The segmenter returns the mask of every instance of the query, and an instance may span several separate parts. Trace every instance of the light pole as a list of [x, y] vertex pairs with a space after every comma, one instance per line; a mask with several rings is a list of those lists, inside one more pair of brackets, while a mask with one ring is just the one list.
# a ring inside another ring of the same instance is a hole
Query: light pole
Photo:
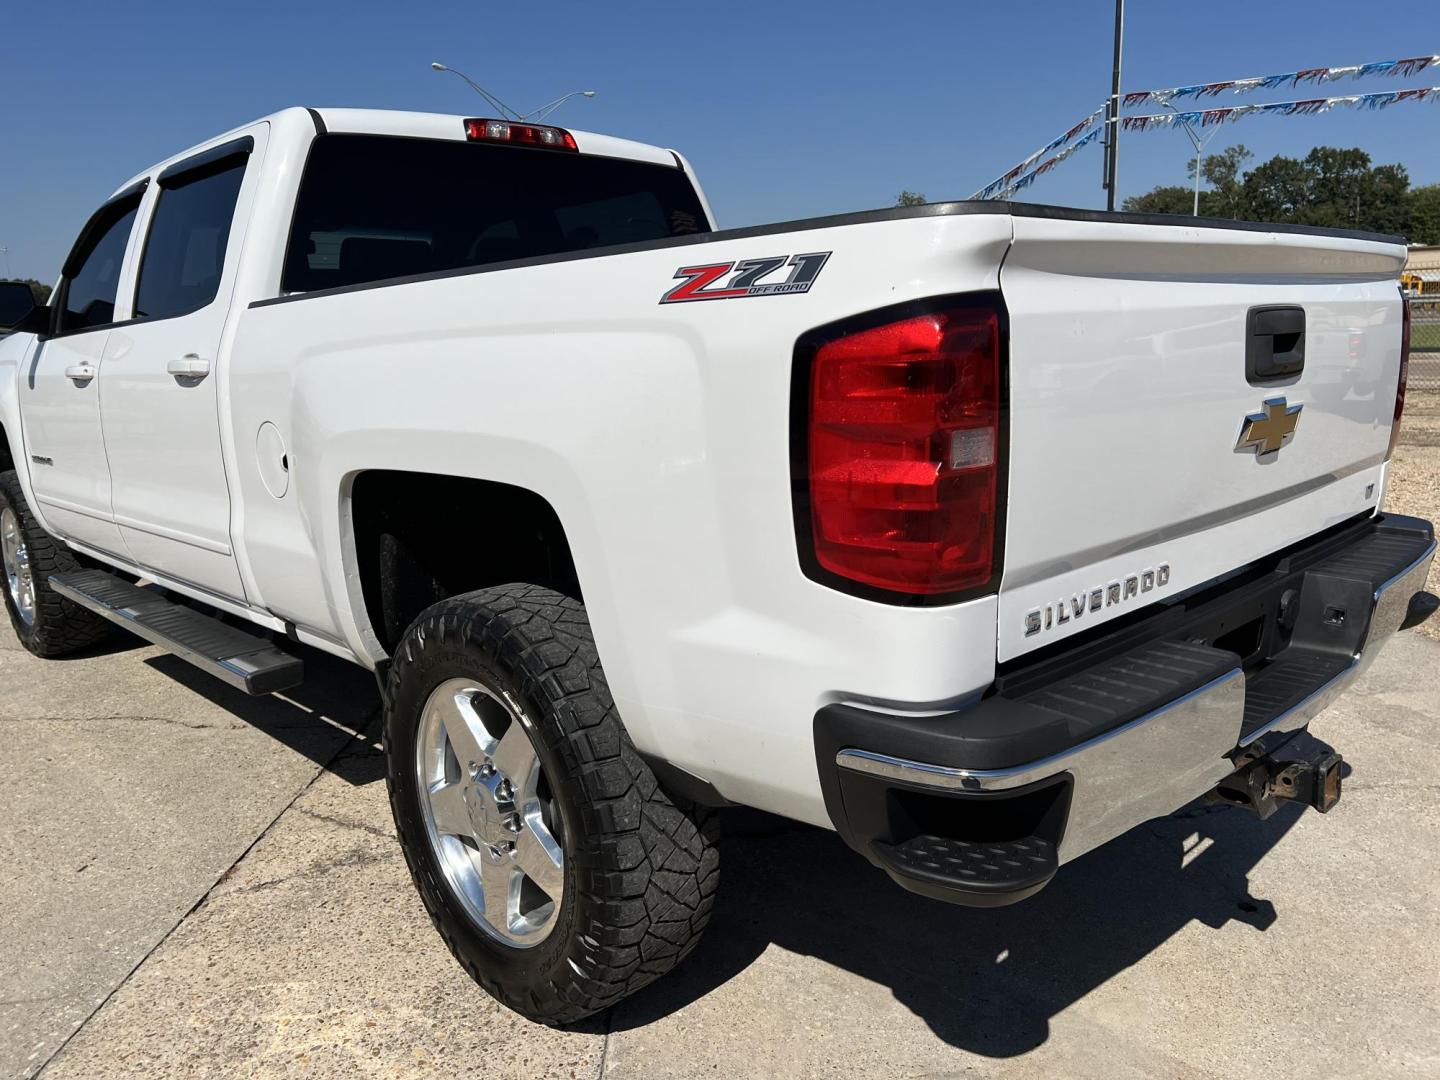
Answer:
[[581, 90], [568, 93], [547, 104], [523, 114], [511, 108], [464, 73], [437, 61], [431, 63], [430, 67], [437, 72], [449, 72], [460, 78], [500, 113], [502, 118], [519, 122], [536, 121], [544, 119], [572, 97], [579, 96], [590, 98], [596, 97], [596, 90]]
[[1116, 204], [1118, 161], [1118, 140], [1120, 129], [1121, 98], [1120, 94], [1124, 12], [1124, 0], [1116, 0], [1111, 94], [1107, 111], [1107, 128], [1106, 153], [1104, 167], [1104, 186], [1107, 192], [1107, 210], [1114, 211]]
[[[1195, 150], [1195, 175], [1193, 216], [1199, 216], [1199, 203], [1201, 176], [1202, 154], [1205, 147], [1218, 131], [1218, 128], [1202, 139], [1196, 132], [1193, 126], [1188, 120], [1180, 119], [1180, 124], [1192, 143]], [[1178, 110], [1168, 102], [1162, 102], [1163, 107], [1178, 114]]]

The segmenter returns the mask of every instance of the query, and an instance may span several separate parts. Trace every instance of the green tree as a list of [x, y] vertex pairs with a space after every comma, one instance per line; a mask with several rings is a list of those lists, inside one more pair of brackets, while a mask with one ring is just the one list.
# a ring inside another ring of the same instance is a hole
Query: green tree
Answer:
[[[1209, 185], [1210, 191], [1202, 191], [1202, 209], [1207, 215], [1234, 218], [1240, 217], [1244, 206], [1242, 169], [1254, 155], [1245, 145], [1237, 144], [1218, 153], [1206, 156], [1201, 165], [1202, 180]], [[1193, 159], [1187, 171], [1193, 181], [1194, 175]]]
[[[1216, 154], [1205, 157], [1201, 163], [1201, 178], [1210, 186], [1200, 192], [1200, 211], [1201, 215], [1233, 218], [1243, 216], [1240, 212], [1242, 206], [1240, 169], [1253, 155], [1244, 145], [1236, 145]], [[1128, 197], [1122, 207], [1130, 212], [1192, 215], [1195, 199], [1193, 186], [1164, 185], [1142, 195]], [[1195, 162], [1192, 158], [1186, 171], [1193, 182], [1195, 174]]]
[[1309, 184], [1311, 176], [1302, 161], [1278, 155], [1246, 174], [1242, 187], [1242, 211], [1244, 216], [1258, 221], [1284, 223], [1293, 223], [1310, 202]]
[[1409, 238], [1412, 242], [1422, 244], [1440, 244], [1440, 183], [1411, 189], [1409, 196], [1410, 220]]
[[1307, 183], [1306, 200], [1291, 220], [1303, 224], [1364, 229], [1403, 234], [1409, 228], [1408, 173], [1401, 165], [1384, 165], [1372, 168], [1370, 156], [1358, 148], [1346, 149], [1316, 147], [1305, 158], [1303, 164]]
[[[1250, 150], [1238, 145], [1203, 160], [1200, 173], [1210, 188], [1201, 194], [1200, 212], [1205, 215], [1407, 234], [1416, 220], [1428, 235], [1440, 234], [1440, 189], [1422, 196], [1410, 191], [1407, 171], [1401, 164], [1372, 165], [1369, 155], [1357, 148], [1314, 147], [1302, 160], [1279, 155], [1241, 174], [1251, 156]], [[1190, 213], [1190, 208], [1179, 186], [1161, 186], [1146, 194], [1126, 199], [1126, 208], [1159, 213]]]
[[896, 200], [895, 205], [899, 207], [911, 207], [923, 205], [928, 201], [924, 195], [920, 193], [908, 190], [902, 190]]
[[[1135, 213], [1187, 215], [1192, 214], [1194, 197], [1193, 188], [1177, 185], [1159, 186], [1144, 195], [1126, 197], [1121, 209]], [[1202, 192], [1201, 212], [1208, 214], [1208, 192]]]

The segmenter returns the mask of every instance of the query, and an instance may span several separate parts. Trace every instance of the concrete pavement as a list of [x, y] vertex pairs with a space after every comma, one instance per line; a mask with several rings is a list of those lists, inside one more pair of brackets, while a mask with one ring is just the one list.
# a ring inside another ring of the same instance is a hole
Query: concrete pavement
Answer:
[[745, 811], [728, 815], [720, 903], [706, 939], [681, 970], [582, 1031], [536, 1028], [497, 1006], [462, 974], [428, 924], [394, 840], [372, 728], [376, 699], [371, 678], [311, 652], [304, 698], [253, 702], [148, 649], [129, 648], [79, 661], [46, 664], [17, 651], [7, 632], [0, 642], [6, 753], [0, 768], [0, 903], [9, 918], [0, 945], [0, 1075], [96, 1076], [560, 1076], [629, 1078], [719, 1076], [1236, 1076], [1278, 1071], [1316, 1076], [1440, 1076], [1440, 747], [1440, 644], [1410, 632], [1393, 641], [1363, 682], [1314, 725], [1354, 766], [1341, 805], [1327, 817], [1286, 810], [1263, 824], [1240, 811], [1197, 805], [1141, 828], [1071, 865], [1037, 898], [996, 912], [953, 908], [902, 893], [829, 834]]

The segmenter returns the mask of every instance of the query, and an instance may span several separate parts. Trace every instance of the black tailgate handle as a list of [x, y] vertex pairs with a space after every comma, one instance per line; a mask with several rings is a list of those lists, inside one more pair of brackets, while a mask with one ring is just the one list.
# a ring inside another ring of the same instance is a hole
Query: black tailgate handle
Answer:
[[1300, 306], [1263, 306], [1250, 308], [1247, 317], [1246, 362], [1247, 380], [1252, 384], [1280, 381], [1297, 376], [1304, 370], [1305, 312]]

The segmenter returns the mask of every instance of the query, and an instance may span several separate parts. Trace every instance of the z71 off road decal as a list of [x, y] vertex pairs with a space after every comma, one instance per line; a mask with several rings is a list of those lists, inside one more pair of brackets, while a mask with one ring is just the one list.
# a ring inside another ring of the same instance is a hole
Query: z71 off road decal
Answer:
[[[827, 251], [682, 267], [673, 275], [683, 281], [662, 296], [660, 303], [672, 303], [741, 298], [755, 296], [796, 294], [808, 292], [831, 254]], [[783, 267], [790, 267], [790, 273], [781, 281], [762, 282]]]

